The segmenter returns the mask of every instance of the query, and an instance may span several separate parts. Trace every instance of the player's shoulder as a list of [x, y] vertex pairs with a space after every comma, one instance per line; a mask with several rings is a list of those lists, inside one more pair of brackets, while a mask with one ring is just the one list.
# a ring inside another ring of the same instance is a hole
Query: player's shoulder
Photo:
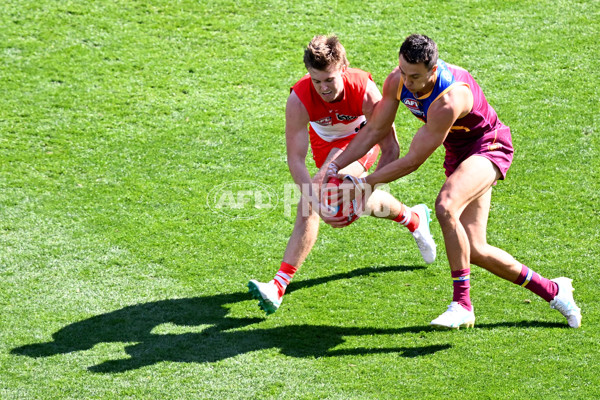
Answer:
[[389, 74], [385, 80], [383, 88], [384, 96], [388, 94], [395, 97], [398, 89], [402, 81], [402, 78], [399, 67], [395, 67]]
[[472, 96], [469, 87], [459, 82], [455, 83], [431, 105], [428, 114], [428, 120], [433, 116], [452, 115], [455, 117], [463, 114], [471, 108], [472, 102]]
[[292, 105], [298, 103], [309, 102], [312, 96], [311, 91], [313, 90], [310, 75], [307, 73], [290, 88], [290, 95], [288, 98], [288, 105]]
[[373, 81], [372, 75], [368, 72], [360, 69], [354, 68], [347, 68], [344, 74], [344, 83], [346, 87], [353, 88], [362, 91], [367, 86], [370, 81]]
[[298, 90], [297, 88], [303, 87], [310, 83], [310, 75], [307, 73], [301, 77], [292, 87], [291, 89], [295, 89]]
[[472, 95], [471, 91], [468, 85], [462, 82], [454, 82], [449, 88], [449, 90], [442, 96], [442, 100], [451, 105], [456, 103], [461, 104], [467, 101]]
[[365, 93], [363, 97], [362, 112], [363, 110], [364, 115], [369, 115], [372, 113], [373, 109], [378, 102], [382, 99], [382, 95], [374, 81], [370, 80], [366, 86]]
[[389, 81], [393, 83], [398, 83], [399, 85], [401, 78], [401, 72], [399, 66], [396, 66], [388, 75], [386, 79], [386, 81]]
[[308, 122], [310, 118], [308, 110], [305, 105], [293, 89], [287, 99], [286, 106], [286, 117], [287, 123], [300, 127], [303, 125], [305, 126]]
[[291, 105], [297, 104], [303, 105], [301, 98], [300, 94], [297, 91], [297, 87], [296, 89], [295, 87], [290, 90], [290, 93], [288, 97], [287, 102], [288, 105], [293, 104]]
[[300, 111], [302, 110], [306, 111], [306, 108], [304, 104], [296, 91], [296, 88], [292, 88], [288, 97], [286, 104], [286, 108], [289, 110], [293, 110]]

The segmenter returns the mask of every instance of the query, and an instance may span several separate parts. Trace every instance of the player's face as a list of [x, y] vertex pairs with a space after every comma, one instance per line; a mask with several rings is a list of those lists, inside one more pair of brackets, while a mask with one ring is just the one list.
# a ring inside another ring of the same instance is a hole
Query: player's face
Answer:
[[408, 90], [414, 94], [424, 95], [425, 94], [432, 90], [435, 83], [435, 72], [438, 66], [434, 66], [432, 70], [428, 70], [424, 63], [414, 64], [408, 63], [403, 56], [400, 56], [399, 61], [399, 68], [401, 75], [404, 80], [404, 85]]
[[346, 70], [345, 66], [341, 68], [333, 67], [324, 71], [311, 68], [307, 68], [314, 87], [324, 101], [329, 102], [337, 101], [342, 99], [344, 87], [343, 76]]

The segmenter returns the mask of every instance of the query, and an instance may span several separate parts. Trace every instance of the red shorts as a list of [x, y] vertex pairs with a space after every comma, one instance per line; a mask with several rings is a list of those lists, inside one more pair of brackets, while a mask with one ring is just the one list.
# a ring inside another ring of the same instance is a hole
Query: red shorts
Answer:
[[481, 137], [476, 139], [453, 140], [447, 140], [444, 144], [446, 151], [444, 165], [446, 172], [446, 176], [450, 176], [458, 167], [461, 162], [473, 155], [483, 156], [488, 159], [497, 166], [501, 174], [500, 179], [504, 179], [513, 159], [513, 155], [514, 151], [512, 143], [510, 128], [504, 125], [500, 125], [495, 129], [485, 134]]
[[[310, 143], [314, 161], [317, 168], [321, 168], [332, 149], [336, 148], [344, 150], [347, 146], [354, 138], [356, 134], [331, 142], [328, 142], [324, 140], [315, 133], [310, 132]], [[379, 145], [375, 145], [367, 154], [357, 161], [368, 171], [376, 161], [380, 151]]]

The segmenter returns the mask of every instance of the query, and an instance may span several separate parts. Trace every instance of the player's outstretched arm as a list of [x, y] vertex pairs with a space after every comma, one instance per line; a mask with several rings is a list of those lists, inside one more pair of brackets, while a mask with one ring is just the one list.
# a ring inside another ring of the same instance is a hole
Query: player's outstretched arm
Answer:
[[470, 92], [466, 93], [462, 88], [452, 90], [431, 106], [428, 113], [427, 123], [419, 129], [413, 139], [406, 155], [366, 177], [366, 184], [373, 186], [380, 183], [386, 183], [394, 181], [417, 170], [438, 147], [442, 145], [456, 119], [468, 113], [469, 108], [468, 97]]
[[[400, 149], [394, 125], [392, 124], [388, 134], [383, 137], [378, 143], [381, 150], [381, 155], [377, 164], [377, 169], [382, 167], [397, 159], [400, 154]], [[382, 97], [381, 93], [373, 81], [369, 80], [365, 94], [362, 109], [365, 116], [366, 116], [367, 122], [371, 120], [375, 106], [381, 101]]]
[[306, 109], [296, 94], [292, 91], [286, 103], [286, 123], [285, 128], [287, 159], [288, 166], [292, 177], [294, 181], [299, 187], [303, 196], [306, 196], [309, 200], [313, 195], [310, 174], [306, 166], [306, 157], [309, 145], [309, 136], [307, 126], [309, 122], [309, 116]]
[[306, 166], [306, 157], [309, 145], [309, 135], [307, 127], [309, 120], [309, 116], [307, 110], [294, 92], [292, 91], [288, 99], [286, 106], [286, 145], [288, 166], [294, 182], [299, 186], [302, 195], [308, 202], [310, 208], [314, 211], [328, 224], [339, 224], [345, 217], [336, 217], [327, 212], [329, 210], [319, 202], [319, 193], [323, 172], [317, 173], [315, 179], [311, 178], [310, 174]]
[[383, 140], [384, 137], [389, 134], [392, 128], [399, 102], [395, 99], [395, 88], [398, 83], [398, 79], [393, 72], [386, 80], [384, 84], [382, 99], [374, 106], [372, 114], [366, 125], [362, 128], [344, 151], [334, 161], [334, 163], [340, 170], [364, 155], [377, 143]]
[[389, 135], [387, 135], [378, 143], [381, 149], [381, 155], [377, 165], [376, 170], [378, 170], [392, 162], [398, 159], [400, 155], [400, 149], [399, 144], [394, 126], [391, 127]]
[[446, 134], [432, 131], [428, 129], [427, 125], [423, 125], [416, 133], [412, 141], [407, 154], [403, 157], [392, 162], [371, 174], [361, 178], [344, 175], [337, 175], [340, 179], [344, 179], [344, 183], [335, 190], [332, 191], [328, 200], [335, 206], [339, 206], [342, 202], [340, 192], [344, 193], [346, 197], [352, 200], [359, 196], [360, 192], [371, 191], [379, 184], [392, 182], [401, 177], [409, 174], [419, 168], [430, 155], [442, 144]]

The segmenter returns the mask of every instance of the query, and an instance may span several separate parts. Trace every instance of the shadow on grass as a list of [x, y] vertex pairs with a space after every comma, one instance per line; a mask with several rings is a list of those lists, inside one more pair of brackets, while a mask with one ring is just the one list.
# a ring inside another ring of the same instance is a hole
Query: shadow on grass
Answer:
[[555, 322], [533, 321], [519, 321], [517, 322], [501, 322], [495, 323], [477, 324], [474, 326], [478, 329], [486, 329], [509, 328], [551, 328], [572, 329], [564, 323]]
[[[132, 343], [124, 347], [129, 358], [110, 360], [88, 368], [92, 372], [109, 373], [122, 372], [165, 361], [206, 363], [218, 361], [253, 351], [276, 348], [286, 355], [294, 357], [318, 357], [386, 353], [398, 353], [404, 357], [418, 357], [449, 349], [451, 345], [440, 345], [416, 347], [332, 349], [345, 341], [344, 337], [400, 334], [410, 332], [421, 332], [429, 327], [415, 327], [392, 329], [329, 326], [323, 325], [291, 325], [266, 329], [261, 329], [249, 326], [265, 320], [261, 318], [229, 318], [227, 305], [250, 300], [250, 295], [245, 292], [227, 294], [157, 301], [130, 306], [108, 313], [92, 317], [66, 326], [53, 334], [51, 342], [30, 344], [13, 349], [10, 353], [32, 357], [45, 357], [90, 349], [98, 344], [118, 342]], [[423, 267], [392, 266], [377, 268], [365, 268], [327, 277], [297, 282], [289, 287], [290, 291], [302, 289], [330, 281], [380, 273], [418, 269]], [[178, 331], [181, 333], [159, 333], [165, 331]]]

